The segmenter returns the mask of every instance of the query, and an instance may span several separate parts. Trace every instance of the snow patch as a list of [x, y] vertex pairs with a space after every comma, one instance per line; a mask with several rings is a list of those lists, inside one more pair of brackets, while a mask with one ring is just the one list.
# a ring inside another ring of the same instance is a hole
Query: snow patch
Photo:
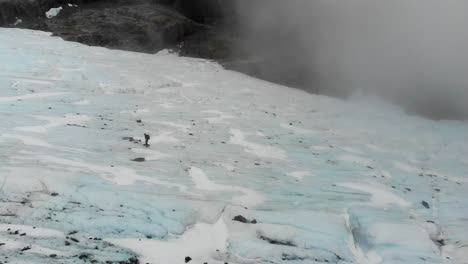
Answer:
[[391, 205], [398, 205], [402, 207], [407, 207], [411, 206], [411, 203], [396, 195], [391, 192], [386, 190], [382, 187], [377, 185], [372, 185], [360, 183], [338, 183], [337, 186], [339, 186], [367, 193], [371, 195], [371, 201], [375, 206], [385, 208]]
[[89, 100], [80, 100], [82, 101], [77, 101], [72, 104], [76, 105], [88, 105], [92, 102]]
[[63, 8], [61, 7], [57, 7], [59, 8], [52, 8], [48, 10], [45, 14], [47, 18], [52, 18], [58, 15]]
[[312, 174], [310, 172], [306, 171], [294, 171], [296, 172], [291, 172], [287, 173], [287, 175], [292, 177], [298, 180], [302, 180], [303, 178], [307, 176], [311, 176]]
[[216, 191], [222, 191], [239, 192], [244, 193], [244, 195], [235, 197], [231, 200], [235, 203], [238, 203], [244, 206], [255, 206], [263, 203], [266, 199], [262, 195], [255, 191], [247, 188], [235, 186], [231, 186], [219, 184], [212, 182], [205, 173], [202, 169], [195, 167], [191, 167], [189, 173], [194, 183], [196, 188], [201, 190]]
[[145, 160], [150, 161], [152, 161], [164, 159], [169, 158], [174, 156], [157, 151], [148, 149], [134, 149], [133, 147], [132, 151], [137, 154], [140, 154], [144, 156]]
[[79, 172], [86, 171], [96, 173], [96, 175], [110, 181], [115, 184], [120, 185], [131, 185], [137, 182], [144, 182], [152, 184], [159, 185], [169, 188], [178, 188], [180, 192], [185, 192], [187, 188], [183, 185], [171, 183], [166, 181], [159, 180], [153, 177], [143, 176], [137, 174], [133, 169], [125, 167], [115, 167], [98, 165], [90, 163], [83, 162], [65, 159], [51, 156], [44, 155], [36, 158], [39, 160], [51, 164], [55, 164], [64, 166], [77, 168]]
[[44, 121], [48, 121], [48, 124], [40, 126], [34, 126], [16, 127], [15, 130], [22, 131], [38, 133], [43, 133], [47, 132], [49, 128], [52, 128], [69, 124], [77, 125], [81, 125], [88, 121], [92, 119], [85, 115], [65, 114], [67, 115], [59, 117], [45, 116], [32, 116], [33, 118]]
[[173, 122], [165, 121], [147, 121], [150, 123], [159, 124], [176, 128], [181, 131], [184, 132], [188, 132], [188, 131], [190, 127], [189, 125], [182, 124]]
[[4, 134], [0, 134], [1, 136], [5, 138], [9, 138], [21, 141], [23, 142], [23, 144], [31, 146], [35, 146], [47, 148], [54, 148], [57, 146], [52, 145], [45, 141], [37, 138], [20, 135]]
[[191, 229], [187, 230], [184, 234], [177, 238], [170, 239], [166, 241], [162, 241], [146, 239], [106, 239], [106, 241], [121, 247], [128, 248], [141, 256], [140, 262], [145, 263], [166, 263], [181, 264], [185, 263], [185, 257], [188, 256], [192, 259], [191, 262], [198, 263], [224, 263], [218, 256], [227, 249], [228, 230], [222, 217], [221, 216], [215, 224], [199, 223], [195, 224]]
[[245, 148], [245, 151], [249, 153], [260, 157], [277, 159], [284, 160], [287, 158], [286, 152], [279, 148], [272, 146], [263, 145], [247, 141], [245, 138], [245, 133], [238, 129], [230, 129], [231, 137], [228, 143], [241, 146]]
[[231, 115], [229, 115], [220, 111], [214, 110], [204, 110], [206, 111], [202, 111], [202, 113], [208, 113], [218, 115], [217, 117], [213, 117], [203, 118], [206, 120], [211, 124], [228, 124], [230, 123], [224, 120], [229, 119], [234, 119], [235, 117]]

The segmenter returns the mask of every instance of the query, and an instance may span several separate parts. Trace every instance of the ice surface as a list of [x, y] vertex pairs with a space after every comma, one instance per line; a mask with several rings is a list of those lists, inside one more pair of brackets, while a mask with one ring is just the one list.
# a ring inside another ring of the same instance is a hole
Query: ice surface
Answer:
[[[185, 263], [187, 257], [193, 259], [188, 263], [413, 263], [467, 263], [468, 257], [468, 123], [452, 121], [433, 121], [407, 115], [396, 107], [372, 98], [358, 97], [346, 101], [315, 95], [250, 78], [238, 73], [223, 70], [219, 65], [202, 59], [181, 58], [168, 52], [152, 55], [93, 48], [51, 37], [49, 33], [0, 28], [0, 262], [19, 263], [129, 263]], [[144, 132], [151, 136], [148, 147], [144, 147]], [[247, 224], [232, 220], [239, 215], [245, 216]]]

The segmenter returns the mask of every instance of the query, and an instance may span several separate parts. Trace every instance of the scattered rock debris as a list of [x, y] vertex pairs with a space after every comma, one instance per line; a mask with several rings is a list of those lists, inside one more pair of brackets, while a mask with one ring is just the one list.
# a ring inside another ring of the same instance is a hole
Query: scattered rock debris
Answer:
[[268, 243], [276, 245], [291, 246], [296, 246], [292, 241], [288, 240], [281, 240], [267, 237], [263, 235], [260, 235], [259, 238], [263, 240], [268, 242]]
[[121, 139], [126, 140], [133, 143], [138, 144], [142, 142], [141, 140], [133, 138], [134, 137], [124, 137]]

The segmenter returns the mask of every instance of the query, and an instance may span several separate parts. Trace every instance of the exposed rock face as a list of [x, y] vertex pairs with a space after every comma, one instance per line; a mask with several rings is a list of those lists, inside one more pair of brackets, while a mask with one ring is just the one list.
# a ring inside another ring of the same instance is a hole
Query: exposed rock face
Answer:
[[110, 3], [106, 1], [83, 5], [81, 8], [67, 7], [56, 17], [46, 20], [47, 29], [66, 40], [75, 41], [89, 45], [143, 52], [156, 52], [164, 48], [176, 46], [186, 36], [193, 33], [201, 27], [174, 10], [165, 6], [145, 1], [134, 1], [130, 4], [126, 1], [114, 1]]
[[16, 22], [19, 17], [25, 17], [23, 16], [32, 17], [40, 16], [41, 12], [41, 8], [38, 1], [18, 0], [0, 0], [0, 24], [1, 26], [13, 24]]
[[45, 18], [45, 12], [51, 8], [70, 3], [76, 4], [80, 4], [93, 1], [94, 0], [77, 0], [73, 1], [61, 0], [0, 0], [0, 26], [10, 26], [16, 23], [18, 19], [30, 22], [33, 21], [39, 22], [41, 20]]
[[[48, 31], [66, 40], [79, 42], [88, 45], [143, 52], [153, 53], [165, 48], [178, 48], [182, 55], [229, 61], [234, 57], [240, 57], [238, 52], [234, 52], [233, 45], [238, 38], [234, 31], [233, 23], [235, 11], [235, 0], [221, 1], [217, 0], [137, 0], [130, 1], [120, 0], [9, 0], [0, 0], [0, 26], [12, 26], [31, 29]], [[60, 6], [64, 7], [58, 16], [48, 19], [44, 15], [51, 8]], [[78, 7], [70, 6], [69, 4], [78, 5]]]
[[[70, 1], [70, 5], [75, 3], [78, 7], [68, 5], [59, 0], [0, 0], [0, 25], [7, 26], [16, 26], [24, 28], [48, 31], [69, 41], [75, 41], [89, 45], [143, 52], [155, 52], [168, 47], [174, 47], [187, 36], [202, 28], [202, 25], [190, 20], [172, 7], [163, 5], [155, 0], [118, 1], [104, 0]], [[60, 6], [64, 9], [55, 17], [49, 19], [45, 18], [45, 12], [51, 8]]]
[[233, 15], [235, 1], [231, 0], [161, 0], [166, 4], [171, 5], [181, 12], [189, 18], [199, 23], [206, 24], [212, 24], [217, 23]]

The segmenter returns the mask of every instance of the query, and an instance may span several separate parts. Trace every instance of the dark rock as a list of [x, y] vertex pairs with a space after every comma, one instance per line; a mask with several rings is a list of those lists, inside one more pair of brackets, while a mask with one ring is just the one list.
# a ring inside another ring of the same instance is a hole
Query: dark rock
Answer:
[[32, 248], [28, 246], [23, 248], [22, 247], [21, 252], [22, 252], [26, 251], [31, 249]]
[[75, 238], [71, 237], [70, 236], [70, 240], [77, 243], [79, 242], [79, 240]]
[[248, 223], [248, 220], [244, 217], [242, 215], [238, 215], [234, 217], [233, 220], [233, 221], [237, 221], [243, 223]]
[[55, 192], [51, 193], [51, 196], [58, 196], [59, 194]]
[[429, 209], [430, 208], [429, 204], [425, 201], [422, 201], [421, 203], [425, 208]]
[[257, 220], [255, 219], [254, 218], [251, 222], [251, 224], [257, 224]]
[[145, 162], [146, 159], [142, 157], [140, 157], [138, 158], [132, 159], [132, 161], [137, 162]]
[[140, 264], [140, 260], [139, 262], [138, 258], [134, 257], [131, 257], [131, 258], [125, 261], [122, 261], [118, 263], [120, 264]]
[[185, 263], [187, 263], [191, 261], [193, 259], [191, 257], [187, 256], [185, 258]]
[[93, 46], [102, 46], [110, 48], [153, 53], [165, 48], [175, 47], [188, 34], [195, 31], [198, 25], [177, 12], [173, 9], [148, 1], [124, 1], [100, 1], [93, 3], [83, 5], [78, 8], [65, 8], [57, 17], [46, 20], [48, 30], [54, 32], [54, 35], [64, 38], [65, 40], [74, 41]]
[[58, 256], [55, 254], [50, 254], [49, 256], [50, 258], [54, 258]]

